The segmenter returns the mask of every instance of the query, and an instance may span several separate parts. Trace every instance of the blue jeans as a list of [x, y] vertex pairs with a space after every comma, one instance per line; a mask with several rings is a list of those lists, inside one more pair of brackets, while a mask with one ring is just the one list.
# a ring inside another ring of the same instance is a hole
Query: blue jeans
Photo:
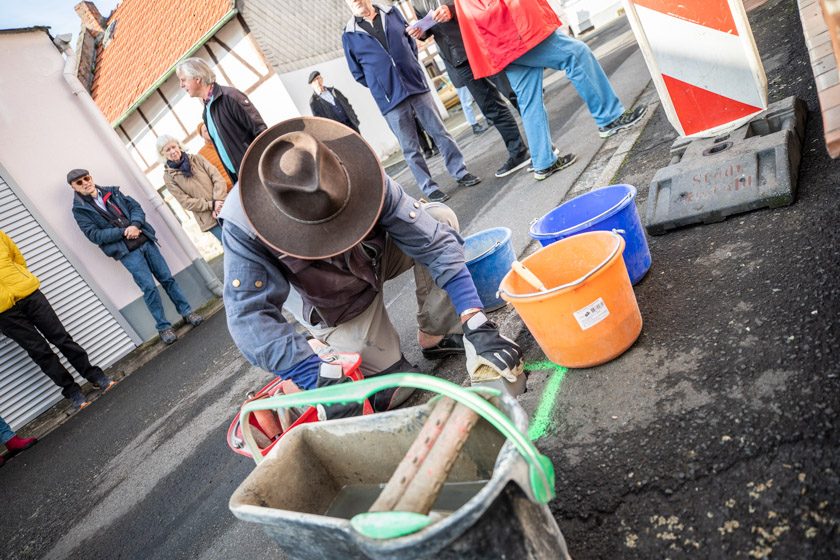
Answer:
[[568, 37], [558, 29], [539, 44], [518, 58], [504, 69], [517, 96], [534, 168], [538, 170], [551, 166], [557, 158], [553, 154], [548, 118], [543, 100], [543, 68], [563, 70], [587, 106], [597, 125], [601, 127], [611, 123], [624, 112], [624, 108], [614, 91], [605, 73], [586, 43]]
[[463, 156], [451, 135], [447, 132], [433, 101], [429, 92], [408, 97], [383, 116], [397, 138], [408, 166], [423, 193], [429, 194], [438, 189], [438, 185], [434, 182], [422, 153], [414, 119], [415, 114], [423, 127], [433, 139], [443, 155], [447, 171], [457, 180], [467, 174]]
[[477, 123], [475, 113], [472, 107], [473, 97], [466, 86], [463, 86], [456, 89], [461, 105], [463, 113], [468, 124], [474, 127]]
[[4, 420], [1, 416], [0, 419], [0, 444], [4, 444], [8, 441], [15, 436], [15, 432], [11, 428]]
[[217, 225], [212, 227], [208, 232], [214, 235], [219, 241], [221, 244], [222, 238], [222, 228], [218, 223]]
[[166, 319], [161, 298], [156, 288], [155, 279], [158, 280], [175, 306], [179, 314], [183, 316], [189, 315], [192, 311], [190, 306], [173, 277], [157, 246], [152, 242], [146, 242], [140, 247], [132, 251], [120, 261], [132, 275], [135, 282], [142, 291], [144, 300], [156, 323], [156, 330], [161, 331], [171, 327], [171, 323]]

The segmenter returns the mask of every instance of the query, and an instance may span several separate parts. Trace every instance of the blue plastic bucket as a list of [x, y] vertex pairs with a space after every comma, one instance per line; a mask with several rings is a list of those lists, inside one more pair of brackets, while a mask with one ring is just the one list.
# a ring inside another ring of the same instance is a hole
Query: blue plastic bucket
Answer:
[[510, 269], [515, 256], [511, 242], [512, 231], [505, 227], [498, 227], [482, 231], [470, 236], [465, 239], [465, 252], [466, 264], [476, 286], [479, 296], [486, 311], [492, 311], [503, 306], [507, 303], [496, 295], [501, 281]]
[[529, 232], [530, 236], [539, 241], [542, 246], [546, 246], [557, 241], [583, 232], [616, 230], [624, 237], [626, 245], [622, 255], [632, 284], [638, 283], [651, 267], [651, 257], [641, 220], [635, 202], [636, 188], [630, 185], [620, 184], [601, 188], [588, 192], [562, 204], [532, 223]]

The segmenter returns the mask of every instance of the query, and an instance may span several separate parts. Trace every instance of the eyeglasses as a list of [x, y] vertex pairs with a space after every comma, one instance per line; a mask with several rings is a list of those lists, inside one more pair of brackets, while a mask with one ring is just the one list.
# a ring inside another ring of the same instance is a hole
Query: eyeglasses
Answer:
[[90, 175], [87, 175], [73, 181], [73, 185], [80, 186], [87, 182], [91, 181], [92, 179]]

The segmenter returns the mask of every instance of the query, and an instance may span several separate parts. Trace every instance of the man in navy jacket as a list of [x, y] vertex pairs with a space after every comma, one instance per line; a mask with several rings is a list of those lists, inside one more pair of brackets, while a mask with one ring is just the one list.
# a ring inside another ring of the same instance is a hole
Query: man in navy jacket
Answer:
[[421, 66], [417, 58], [418, 54], [416, 42], [406, 34], [406, 22], [397, 8], [374, 6], [371, 0], [346, 0], [353, 14], [346, 26], [342, 38], [343, 47], [351, 73], [358, 82], [370, 90], [379, 108], [399, 142], [407, 163], [423, 193], [433, 202], [443, 202], [450, 197], [441, 191], [433, 179], [423, 156], [414, 120], [415, 114], [423, 127], [432, 137], [443, 154], [447, 171], [456, 179], [459, 186], [469, 187], [479, 183], [480, 179], [467, 171], [463, 156], [454, 140], [446, 130], [435, 106]]
[[155, 284], [155, 278], [159, 281], [179, 313], [195, 327], [204, 319], [193, 311], [171, 273], [156, 244], [155, 229], [146, 221], [144, 211], [134, 199], [121, 193], [117, 186], [105, 187], [96, 185], [89, 171], [82, 169], [73, 169], [67, 175], [67, 181], [75, 192], [72, 209], [73, 215], [82, 232], [108, 256], [122, 263], [131, 274], [137, 285], [142, 290], [145, 303], [156, 321], [156, 327], [164, 343], [170, 344], [178, 340], [171, 324], [166, 318], [161, 299]]

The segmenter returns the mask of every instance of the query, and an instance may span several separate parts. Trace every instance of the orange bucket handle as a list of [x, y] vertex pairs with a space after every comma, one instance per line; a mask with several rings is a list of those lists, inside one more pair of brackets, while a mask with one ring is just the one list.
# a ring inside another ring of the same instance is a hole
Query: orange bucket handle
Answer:
[[623, 239], [617, 232], [617, 230], [613, 230], [612, 233], [616, 240], [616, 245], [607, 258], [583, 276], [573, 281], [547, 290], [536, 294], [516, 294], [510, 293], [502, 289], [501, 291], [507, 296], [514, 299], [520, 299], [529, 298], [535, 295], [542, 295], [551, 294], [569, 288], [577, 286], [583, 283], [589, 278], [609, 263], [621, 249], [623, 243]]

